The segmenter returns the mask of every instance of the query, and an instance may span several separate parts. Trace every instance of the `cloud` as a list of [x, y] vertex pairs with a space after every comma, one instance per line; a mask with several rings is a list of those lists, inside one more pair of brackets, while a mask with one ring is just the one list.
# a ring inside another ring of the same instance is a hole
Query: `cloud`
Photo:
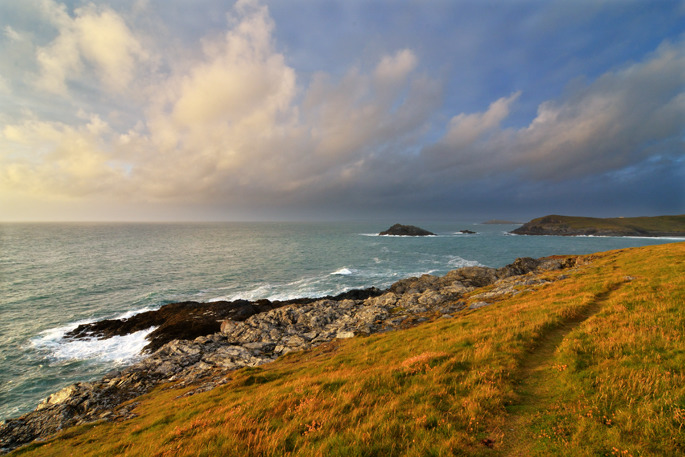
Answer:
[[10, 150], [7, 145], [12, 143], [16, 155], [5, 155], [0, 162], [0, 187], [20, 188], [27, 194], [42, 196], [49, 199], [60, 196], [71, 198], [97, 195], [112, 191], [120, 181], [123, 172], [109, 163], [112, 157], [104, 140], [111, 134], [108, 126], [98, 117], [93, 117], [87, 124], [76, 128], [58, 122], [28, 121], [18, 124], [5, 126], [0, 137], [0, 143], [5, 151]]
[[86, 64], [91, 65], [106, 88], [118, 92], [123, 91], [134, 77], [136, 63], [147, 60], [148, 56], [137, 39], [119, 15], [107, 6], [97, 7], [91, 4], [75, 9], [75, 18], [69, 17], [65, 7], [50, 0], [42, 2], [43, 12], [58, 30], [58, 36], [47, 45], [36, 48], [36, 55], [40, 68], [40, 75], [37, 81], [38, 87], [51, 93], [66, 94], [68, 81], [77, 79], [82, 76]]
[[287, 65], [285, 56], [277, 50], [272, 37], [274, 26], [266, 8], [249, 2], [237, 4], [228, 21], [233, 25], [222, 37], [203, 41], [204, 54], [183, 73], [171, 74], [155, 96], [155, 102], [147, 111], [147, 131], [128, 135], [128, 148], [142, 151], [139, 156], [140, 164], [131, 171], [143, 192], [156, 198], [191, 198], [207, 201], [293, 202], [357, 184], [370, 157], [382, 155], [384, 150], [399, 145], [411, 135], [419, 135], [431, 113], [440, 103], [440, 85], [424, 75], [411, 75], [418, 61], [412, 51], [406, 49], [379, 58], [378, 63], [368, 70], [353, 67], [339, 80], [324, 72], [314, 75], [308, 87], [298, 87], [296, 71]]
[[635, 63], [617, 71], [606, 73], [588, 86], [575, 89], [560, 101], [549, 101], [541, 104], [536, 117], [527, 128], [519, 130], [511, 137], [510, 164], [537, 179], [556, 180], [601, 173], [619, 169], [638, 163], [657, 152], [667, 156], [682, 155], [682, 135], [685, 131], [683, 120], [685, 116], [685, 41], [675, 44], [665, 43], [643, 62]]
[[416, 68], [418, 62], [414, 53], [409, 49], [404, 49], [399, 51], [393, 56], [384, 56], [374, 71], [374, 76], [379, 84], [395, 84], [404, 80], [410, 72]]
[[274, 51], [271, 36], [274, 25], [265, 6], [246, 11], [247, 5], [240, 4], [238, 9], [247, 14], [235, 29], [229, 31], [222, 41], [215, 43], [205, 42], [205, 60], [197, 64], [180, 82], [179, 95], [173, 102], [173, 118], [181, 126], [205, 125], [216, 122], [234, 124], [241, 122], [261, 122], [288, 108], [294, 94], [295, 72], [286, 66], [284, 56]]
[[[648, 181], [647, 174], [669, 177], [669, 168], [682, 170], [685, 97], [683, 91], [684, 41], [665, 43], [641, 61], [629, 63], [588, 81], [580, 79], [569, 84], [561, 96], [541, 102], [533, 118], [514, 126], [511, 118], [524, 103], [531, 103], [525, 91], [506, 89], [470, 111], [443, 105], [446, 82], [428, 70], [416, 51], [401, 44], [390, 52], [368, 55], [350, 65], [346, 72], [299, 74], [275, 39], [276, 26], [267, 7], [251, 1], [238, 2], [227, 17], [226, 30], [207, 32], [197, 48], [156, 48], [170, 60], [159, 68], [141, 64], [151, 59], [130, 16], [89, 4], [69, 14], [65, 6], [48, 0], [41, 3], [58, 33], [34, 54], [41, 88], [70, 100], [59, 120], [49, 120], [27, 109], [3, 126], [0, 135], [0, 192], [28, 196], [38, 200], [62, 198], [83, 201], [160, 202], [171, 205], [231, 208], [324, 208], [334, 201], [336, 207], [437, 206], [467, 202], [469, 194], [482, 207], [490, 196], [507, 191], [512, 202], [519, 198], [512, 188], [537, 190], [559, 182], [568, 190], [579, 184], [615, 179], [625, 186]], [[108, 92], [120, 93], [116, 109], [93, 110], [70, 97], [71, 90], [94, 74]], [[129, 122], [119, 122], [125, 114], [120, 105], [140, 116]], [[5, 37], [11, 40], [22, 32], [5, 27]], [[139, 15], [152, 6], [137, 1]], [[136, 98], [126, 88], [137, 84]]]
[[539, 105], [537, 114], [529, 125], [518, 129], [503, 129], [498, 126], [508, 115], [511, 103], [519, 97], [519, 93], [497, 100], [483, 113], [461, 114], [451, 119], [443, 137], [436, 145], [426, 147], [422, 155], [430, 169], [447, 171], [461, 178], [476, 178], [494, 174], [513, 173], [525, 178], [540, 181], [560, 181], [598, 175], [638, 164], [651, 156], [678, 157], [683, 155], [682, 136], [684, 132], [685, 102], [683, 71], [685, 67], [685, 41], [664, 44], [642, 62], [633, 63], [613, 72], [607, 72], [590, 84], [572, 83], [562, 99], [545, 101]]
[[23, 37], [9, 25], [6, 25], [4, 29], [4, 33], [6, 37], [13, 41], [22, 41]]
[[509, 115], [510, 106], [521, 95], [520, 91], [506, 97], [501, 98], [490, 104], [487, 110], [481, 113], [465, 114], [463, 113], [452, 118], [449, 123], [443, 142], [447, 146], [455, 149], [471, 145], [485, 134], [499, 127], [500, 123]]

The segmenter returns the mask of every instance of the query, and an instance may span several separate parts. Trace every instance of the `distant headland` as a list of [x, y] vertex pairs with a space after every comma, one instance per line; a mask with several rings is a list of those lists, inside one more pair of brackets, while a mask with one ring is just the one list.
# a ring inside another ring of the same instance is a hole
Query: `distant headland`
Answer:
[[521, 224], [521, 222], [512, 221], [510, 220], [493, 219], [481, 223], [484, 225], [497, 225], [516, 224]]
[[675, 236], [685, 236], [685, 215], [670, 215], [650, 217], [610, 218], [577, 217], [557, 215], [549, 215], [531, 220], [511, 232], [512, 234], [527, 235], [587, 236], [631, 236], [652, 237]]

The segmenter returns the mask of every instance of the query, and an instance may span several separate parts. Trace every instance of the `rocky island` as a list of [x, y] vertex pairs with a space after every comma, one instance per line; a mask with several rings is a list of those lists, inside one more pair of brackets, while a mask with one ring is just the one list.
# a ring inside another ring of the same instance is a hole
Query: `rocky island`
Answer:
[[396, 224], [388, 229], [379, 233], [379, 235], [384, 236], [434, 236], [435, 234], [431, 232], [421, 228], [415, 226], [409, 225]]
[[[333, 297], [313, 298], [276, 302], [265, 300], [204, 303], [186, 302], [166, 305], [159, 309], [125, 319], [109, 320], [79, 326], [68, 335], [72, 338], [108, 337], [130, 333], [152, 327], [157, 327], [148, 337], [150, 343], [145, 350], [148, 354], [144, 359], [120, 371], [115, 371], [94, 382], [80, 382], [67, 387], [43, 400], [35, 410], [15, 419], [9, 419], [0, 424], [0, 451], [7, 452], [32, 441], [46, 438], [67, 427], [98, 421], [124, 420], [135, 416], [136, 398], [165, 383], [172, 383], [169, 388], [193, 387], [184, 396], [206, 391], [230, 381], [226, 374], [236, 369], [261, 365], [293, 351], [301, 351], [335, 340], [407, 328], [441, 317], [450, 317], [459, 312], [478, 309], [507, 297], [548, 284], [551, 280], [543, 277], [545, 272], [570, 268], [576, 265], [577, 257], [552, 257], [543, 259], [521, 258], [499, 269], [477, 266], [454, 270], [441, 277], [426, 275], [400, 280], [386, 290], [375, 289], [355, 290]], [[487, 285], [495, 287], [478, 292]]]
[[511, 233], [521, 235], [546, 235], [569, 236], [629, 236], [654, 237], [685, 236], [685, 215], [679, 215], [648, 217], [610, 218], [577, 217], [557, 215], [550, 215], [537, 218], [512, 231]]

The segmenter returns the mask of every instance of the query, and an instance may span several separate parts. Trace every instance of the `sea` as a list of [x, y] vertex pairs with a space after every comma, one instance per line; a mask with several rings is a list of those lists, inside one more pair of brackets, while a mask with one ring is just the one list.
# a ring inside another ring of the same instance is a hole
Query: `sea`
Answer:
[[[0, 223], [0, 421], [33, 410], [41, 399], [74, 382], [94, 380], [137, 361], [149, 330], [111, 339], [69, 341], [63, 335], [80, 324], [108, 318], [120, 318], [175, 302], [189, 300], [203, 302], [240, 299], [284, 299], [333, 295], [355, 288], [386, 287], [403, 278], [425, 274], [441, 275], [459, 267], [479, 265], [499, 268], [521, 257], [539, 257], [556, 254], [579, 254], [685, 240], [668, 238], [517, 236], [508, 233], [519, 225], [482, 225], [471, 221], [411, 222], [437, 234], [430, 237], [397, 237], [376, 235], [396, 221], [376, 222], [141, 223]], [[477, 234], [461, 234], [465, 228]]]

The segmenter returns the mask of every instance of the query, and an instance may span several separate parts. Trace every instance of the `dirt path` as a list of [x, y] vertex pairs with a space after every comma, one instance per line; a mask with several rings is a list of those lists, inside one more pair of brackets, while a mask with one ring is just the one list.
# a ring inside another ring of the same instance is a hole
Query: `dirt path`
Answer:
[[503, 429], [505, 436], [502, 444], [497, 451], [499, 455], [515, 457], [528, 457], [534, 454], [535, 437], [530, 435], [531, 426], [548, 410], [553, 406], [560, 390], [558, 375], [559, 371], [555, 367], [555, 354], [557, 349], [568, 334], [577, 328], [584, 322], [601, 310], [603, 303], [624, 283], [620, 282], [612, 285], [606, 290], [597, 294], [593, 300], [580, 314], [548, 332], [540, 339], [536, 348], [521, 363], [516, 390], [520, 401], [507, 407], [509, 418]]

